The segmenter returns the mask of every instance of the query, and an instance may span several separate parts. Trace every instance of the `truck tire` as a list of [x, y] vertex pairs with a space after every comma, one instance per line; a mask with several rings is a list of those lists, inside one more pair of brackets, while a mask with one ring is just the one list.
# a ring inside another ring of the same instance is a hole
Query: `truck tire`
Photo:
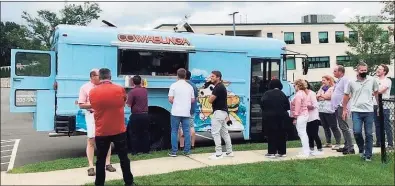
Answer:
[[153, 151], [165, 150], [170, 148], [171, 147], [170, 136], [170, 115], [166, 110], [162, 109], [149, 108], [149, 112], [150, 126], [149, 125], [150, 141], [150, 150]]

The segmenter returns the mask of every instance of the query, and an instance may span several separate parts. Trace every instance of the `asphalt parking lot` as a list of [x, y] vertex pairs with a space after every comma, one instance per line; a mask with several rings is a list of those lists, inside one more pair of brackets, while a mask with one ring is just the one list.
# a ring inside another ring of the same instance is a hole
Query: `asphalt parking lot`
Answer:
[[7, 140], [1, 140], [1, 171], [7, 171], [12, 169], [14, 165], [16, 153], [19, 145], [20, 139], [9, 139]]
[[[30, 113], [10, 113], [9, 108], [9, 94], [10, 90], [7, 88], [1, 88], [1, 140], [4, 140], [4, 145], [12, 145], [12, 142], [5, 142], [15, 139], [19, 139], [19, 144], [16, 152], [15, 153], [15, 160], [12, 167], [17, 167], [28, 164], [44, 161], [48, 161], [63, 158], [84, 157], [86, 152], [85, 150], [86, 144], [86, 136], [60, 137], [48, 137], [48, 132], [36, 132], [33, 127], [32, 114]], [[15, 146], [7, 146], [3, 148], [3, 141], [2, 142], [2, 153], [1, 151], [2, 159], [2, 167], [1, 171], [7, 171], [10, 160], [12, 151], [11, 149]], [[212, 145], [211, 134], [203, 134], [203, 136], [197, 136], [197, 145]], [[240, 139], [241, 135], [237, 134], [231, 134], [236, 139]]]

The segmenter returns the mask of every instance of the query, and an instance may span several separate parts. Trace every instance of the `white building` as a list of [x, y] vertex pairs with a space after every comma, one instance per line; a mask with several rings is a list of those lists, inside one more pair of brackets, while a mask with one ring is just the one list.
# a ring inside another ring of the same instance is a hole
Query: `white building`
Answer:
[[[301, 59], [289, 59], [288, 64], [288, 71], [287, 78], [291, 81], [297, 78], [304, 78], [310, 81], [321, 81], [321, 77], [324, 75], [332, 75], [332, 69], [337, 63], [346, 65], [346, 75], [355, 77], [355, 73], [352, 67], [347, 67], [347, 62], [348, 58], [345, 53], [349, 48], [344, 41], [343, 36], [349, 37], [353, 32], [345, 26], [345, 23], [250, 23], [246, 24], [236, 24], [236, 35], [241, 36], [257, 37], [274, 38], [284, 40], [287, 44], [287, 49], [309, 55], [310, 66], [308, 74], [305, 76], [302, 75], [302, 66]], [[233, 35], [233, 29], [232, 24], [193, 24], [191, 25], [196, 33], [229, 35]], [[155, 28], [158, 29], [173, 30], [175, 24], [163, 24]], [[387, 23], [377, 23], [383, 28], [388, 29], [388, 26], [393, 26], [393, 24]], [[394, 78], [394, 73], [393, 60], [390, 69], [389, 76]]]

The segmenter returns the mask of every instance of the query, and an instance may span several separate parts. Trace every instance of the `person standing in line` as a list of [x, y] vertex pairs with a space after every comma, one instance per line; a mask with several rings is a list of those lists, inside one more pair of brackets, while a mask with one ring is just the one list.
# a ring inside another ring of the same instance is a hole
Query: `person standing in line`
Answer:
[[307, 133], [307, 123], [309, 116], [307, 105], [308, 105], [308, 97], [306, 93], [307, 85], [305, 81], [301, 79], [299, 79], [294, 82], [294, 88], [295, 86], [296, 93], [291, 103], [291, 116], [293, 119], [293, 124], [296, 125], [296, 128], [302, 144], [302, 152], [297, 156], [300, 157], [305, 158], [310, 156], [311, 152], [309, 146], [309, 139]]
[[[308, 97], [308, 101], [307, 108], [308, 108], [309, 116], [307, 122], [307, 133], [309, 140], [309, 146], [311, 151], [313, 155], [319, 155], [323, 154], [322, 143], [318, 133], [319, 131], [320, 119], [319, 117], [318, 104], [315, 92], [311, 90], [311, 86], [307, 80], [305, 80], [305, 81], [307, 85], [306, 93]], [[316, 143], [317, 147], [317, 151], [315, 151], [314, 146], [314, 142]]]
[[[87, 138], [88, 136], [87, 143], [86, 152], [89, 165], [88, 172], [88, 176], [95, 176], [96, 174], [94, 168], [94, 162], [93, 164], [95, 145], [95, 130], [94, 111], [91, 107], [91, 105], [89, 101], [89, 94], [91, 90], [95, 87], [100, 84], [99, 74], [99, 70], [97, 69], [92, 69], [90, 72], [90, 81], [84, 84], [80, 89], [79, 93], [78, 104], [81, 109], [84, 109], [85, 118], [87, 129]], [[106, 170], [110, 172], [114, 172], [117, 170], [110, 164], [111, 152], [111, 146], [108, 150], [108, 153], [106, 159]]]
[[105, 159], [108, 153], [107, 150], [110, 146], [111, 142], [113, 143], [118, 152], [118, 157], [119, 157], [125, 185], [134, 185], [134, 179], [130, 167], [130, 161], [128, 157], [127, 138], [124, 114], [124, 110], [126, 99], [126, 93], [124, 88], [118, 85], [112, 84], [111, 79], [111, 71], [106, 68], [99, 69], [99, 77], [101, 81], [101, 84], [91, 90], [89, 96], [91, 105], [95, 112], [94, 118], [96, 127], [95, 132], [96, 135], [95, 140], [97, 148], [97, 156], [96, 167], [97, 173], [95, 183], [95, 185], [103, 186], [105, 182]]
[[209, 98], [209, 103], [212, 103], [213, 115], [211, 119], [211, 132], [214, 140], [215, 146], [215, 153], [208, 158], [212, 160], [219, 159], [224, 157], [222, 150], [221, 137], [223, 138], [225, 142], [226, 150], [225, 157], [233, 157], [234, 155], [232, 149], [232, 145], [230, 136], [228, 132], [227, 125], [228, 116], [227, 95], [227, 91], [225, 86], [222, 82], [222, 73], [219, 71], [212, 71], [210, 77], [211, 82], [215, 85], [214, 90], [213, 88], [212, 94]]
[[339, 65], [334, 68], [333, 74], [337, 79], [337, 80], [334, 87], [334, 90], [331, 96], [331, 104], [335, 112], [335, 116], [340, 129], [342, 132], [344, 140], [344, 147], [337, 150], [337, 152], [341, 152], [345, 155], [350, 154], [355, 154], [355, 152], [351, 134], [351, 130], [348, 123], [347, 122], [347, 118], [343, 120], [342, 115], [344, 109], [343, 108], [349, 109], [349, 104], [345, 106], [341, 104], [343, 103], [343, 101], [344, 93], [347, 88], [349, 83], [349, 79], [345, 76], [345, 69], [343, 66]]
[[185, 140], [184, 155], [189, 156], [191, 152], [191, 138], [190, 131], [191, 103], [195, 102], [195, 98], [194, 91], [192, 87], [186, 80], [186, 70], [180, 67], [177, 71], [178, 80], [170, 86], [168, 95], [169, 97], [169, 101], [172, 105], [171, 114], [171, 143], [172, 147], [171, 151], [168, 155], [172, 157], [176, 157], [178, 149], [178, 134], [180, 123], [181, 123], [182, 130], [184, 134]]
[[[372, 156], [373, 144], [373, 134], [374, 108], [372, 95], [377, 95], [379, 87], [377, 81], [372, 77], [367, 75], [368, 71], [368, 67], [366, 63], [360, 63], [357, 67], [357, 79], [350, 81], [348, 86], [344, 93], [345, 93], [343, 100], [343, 105], [347, 105], [351, 96], [351, 105], [350, 109], [353, 122], [353, 126], [354, 136], [358, 146], [360, 157], [367, 161], [371, 161]], [[344, 108], [342, 116], [344, 121], [348, 115], [348, 110]], [[365, 142], [362, 133], [362, 127], [364, 127], [365, 135]]]
[[265, 92], [261, 99], [261, 103], [260, 105], [263, 113], [262, 120], [266, 125], [265, 129], [267, 130], [268, 140], [268, 152], [265, 156], [269, 158], [275, 158], [277, 153], [279, 157], [286, 157], [286, 131], [285, 127], [288, 116], [288, 110], [290, 110], [290, 103], [286, 95], [281, 91], [283, 87], [281, 80], [275, 79], [270, 81], [269, 86], [268, 85], [269, 90]]
[[[192, 104], [191, 102], [191, 109], [190, 113], [191, 115], [190, 120], [190, 124], [191, 142], [191, 149], [194, 149], [195, 145], [195, 138], [194, 119], [195, 113], [197, 106], [197, 104], [198, 90], [195, 84], [190, 80], [191, 76], [191, 72], [187, 70], [186, 75], [186, 80], [192, 87], [194, 91], [194, 96], [195, 100]], [[183, 149], [184, 147], [184, 136], [182, 130], [181, 123], [180, 125], [179, 134], [180, 144], [180, 148]]]
[[149, 135], [149, 126], [148, 103], [148, 94], [147, 89], [141, 86], [142, 80], [140, 76], [137, 75], [132, 78], [133, 83], [135, 86], [128, 94], [127, 104], [131, 109], [131, 113], [128, 124], [127, 128], [127, 132], [129, 136], [130, 141], [129, 142], [132, 149], [132, 154], [143, 153], [149, 153], [150, 148]]
[[[328, 76], [323, 76], [322, 79], [322, 85], [318, 92], [317, 93], [318, 107], [320, 119], [325, 132], [326, 139], [326, 143], [325, 147], [329, 148], [332, 147], [332, 150], [336, 150], [340, 149], [341, 138], [341, 134], [338, 128], [336, 119], [335, 115], [331, 101], [331, 97], [334, 90], [334, 83], [332, 77]], [[331, 132], [334, 134], [336, 145], [332, 146], [331, 143]]]
[[[392, 81], [388, 78], [386, 77], [389, 71], [388, 65], [382, 64], [377, 68], [376, 75], [379, 86], [379, 90], [378, 93], [381, 94], [383, 99], [389, 99], [390, 97], [390, 92], [392, 84]], [[390, 109], [388, 105], [384, 103], [383, 107], [384, 115], [384, 127], [387, 139], [388, 144], [388, 148], [389, 150], [393, 150], [393, 142], [394, 144], [393, 137], [393, 128], [390, 119]], [[375, 124], [376, 142], [375, 146], [380, 148], [381, 144], [380, 122], [378, 114], [378, 106], [377, 102], [378, 98], [374, 98], [376, 99], [373, 99], [374, 104]]]

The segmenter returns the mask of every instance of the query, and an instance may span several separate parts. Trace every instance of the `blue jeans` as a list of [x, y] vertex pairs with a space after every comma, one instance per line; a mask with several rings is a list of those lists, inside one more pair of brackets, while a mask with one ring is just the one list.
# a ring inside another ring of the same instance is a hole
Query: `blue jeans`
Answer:
[[[393, 136], [392, 127], [390, 119], [390, 109], [385, 109], [383, 110], [384, 114], [384, 129], [386, 136], [388, 144], [388, 146], [393, 146]], [[376, 105], [374, 108], [375, 119], [374, 122], [375, 122], [376, 138], [376, 144], [379, 145], [381, 144], [381, 140], [380, 125], [380, 120], [378, 114], [377, 116], [378, 108]]]
[[[354, 133], [354, 137], [358, 146], [359, 150], [359, 153], [364, 153], [364, 156], [368, 158], [372, 157], [373, 143], [373, 130], [374, 112], [352, 112], [353, 129]], [[362, 127], [364, 127], [365, 133], [365, 141], [364, 141], [362, 133]]]
[[185, 141], [184, 146], [184, 153], [190, 153], [191, 146], [190, 127], [190, 117], [185, 117], [175, 116], [171, 115], [171, 142], [172, 148], [171, 153], [176, 154], [178, 150], [178, 133], [180, 124], [181, 122], [181, 125], [184, 136]]

